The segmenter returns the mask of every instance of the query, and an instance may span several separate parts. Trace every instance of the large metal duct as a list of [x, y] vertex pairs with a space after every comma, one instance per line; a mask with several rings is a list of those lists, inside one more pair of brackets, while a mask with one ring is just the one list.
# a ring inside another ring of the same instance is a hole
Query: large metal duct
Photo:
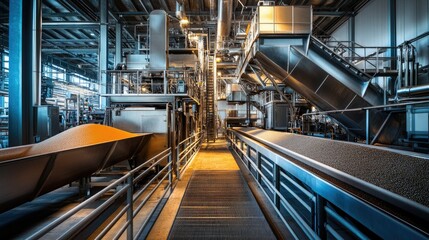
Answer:
[[219, 50], [223, 48], [222, 44], [225, 39], [229, 36], [231, 27], [232, 11], [233, 5], [233, 1], [229, 0], [219, 0], [218, 3], [218, 15], [217, 36], [217, 50]]
[[168, 44], [169, 46], [168, 39], [168, 18], [167, 13], [163, 10], [155, 10], [150, 13], [149, 22], [149, 29], [150, 39], [149, 43], [150, 51], [150, 68], [158, 70], [164, 70], [168, 68]]

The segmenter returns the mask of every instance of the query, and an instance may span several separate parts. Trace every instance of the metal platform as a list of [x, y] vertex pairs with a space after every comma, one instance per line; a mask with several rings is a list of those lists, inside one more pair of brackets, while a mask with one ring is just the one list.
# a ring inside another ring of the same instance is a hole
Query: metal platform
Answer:
[[169, 239], [223, 239], [227, 238], [244, 239], [276, 239], [256, 201], [241, 174], [240, 171], [229, 170], [221, 171], [199, 170], [194, 172], [185, 193], [173, 226], [170, 232]]

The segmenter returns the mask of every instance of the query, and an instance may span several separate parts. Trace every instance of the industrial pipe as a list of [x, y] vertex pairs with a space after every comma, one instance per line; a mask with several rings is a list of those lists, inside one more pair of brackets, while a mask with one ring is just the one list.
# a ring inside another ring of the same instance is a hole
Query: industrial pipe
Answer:
[[425, 85], [411, 87], [408, 87], [402, 88], [397, 91], [397, 94], [400, 96], [412, 96], [424, 94], [428, 94], [429, 92], [429, 84]]
[[233, 1], [227, 0], [219, 0], [218, 3], [218, 16], [217, 37], [217, 50], [223, 49], [222, 44], [224, 40], [224, 39], [228, 37], [230, 33], [232, 14]]

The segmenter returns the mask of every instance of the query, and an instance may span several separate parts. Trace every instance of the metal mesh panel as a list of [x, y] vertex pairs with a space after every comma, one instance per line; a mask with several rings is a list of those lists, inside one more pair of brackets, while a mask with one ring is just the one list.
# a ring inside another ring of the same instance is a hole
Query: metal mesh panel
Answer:
[[169, 239], [227, 239], [231, 238], [252, 239], [276, 239], [272, 232], [249, 188], [241, 175], [240, 171], [195, 171], [191, 179], [182, 202], [169, 236]]

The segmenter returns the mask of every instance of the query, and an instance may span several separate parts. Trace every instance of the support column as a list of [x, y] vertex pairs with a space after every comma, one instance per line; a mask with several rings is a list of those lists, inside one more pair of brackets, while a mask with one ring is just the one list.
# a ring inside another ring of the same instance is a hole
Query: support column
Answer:
[[32, 60], [33, 58], [32, 68], [33, 104], [37, 106], [41, 104], [41, 65], [42, 67], [41, 58], [41, 51], [42, 29], [42, 6], [41, 0], [38, 0], [33, 2], [33, 22], [32, 27], [33, 25], [32, 52]]
[[115, 50], [115, 67], [120, 63], [122, 62], [122, 24], [118, 22], [117, 24], [116, 22], [116, 33]]
[[391, 48], [390, 55], [392, 58], [391, 65], [391, 69], [397, 69], [397, 59], [396, 61], [397, 55], [396, 47], [397, 45], [397, 39], [396, 20], [396, 0], [389, 0], [388, 4], [389, 6], [389, 20], [390, 40], [390, 44]]
[[354, 60], [355, 50], [355, 16], [353, 16], [349, 18], [348, 23], [348, 33], [349, 41], [351, 41], [352, 45], [350, 46], [351, 48], [351, 56], [350, 56], [352, 61]]
[[[108, 93], [108, 76], [106, 72], [108, 68], [108, 1], [104, 0], [99, 0], [100, 8], [100, 25], [99, 48], [99, 68], [100, 90], [100, 94], [104, 94]], [[101, 97], [100, 102], [100, 107], [105, 109], [106, 105], [106, 99], [103, 97]]]
[[[37, 96], [40, 85], [36, 87], [38, 79], [33, 77], [33, 73], [40, 76], [40, 57], [38, 64], [34, 59], [35, 53], [40, 52], [40, 41], [41, 21], [40, 16], [41, 4], [41, 0], [15, 0], [9, 2], [10, 13], [9, 14], [9, 59], [10, 63], [9, 76], [9, 96], [10, 100], [9, 109], [9, 146], [16, 146], [33, 143], [33, 107], [41, 96]], [[40, 39], [36, 39], [37, 34]]]

